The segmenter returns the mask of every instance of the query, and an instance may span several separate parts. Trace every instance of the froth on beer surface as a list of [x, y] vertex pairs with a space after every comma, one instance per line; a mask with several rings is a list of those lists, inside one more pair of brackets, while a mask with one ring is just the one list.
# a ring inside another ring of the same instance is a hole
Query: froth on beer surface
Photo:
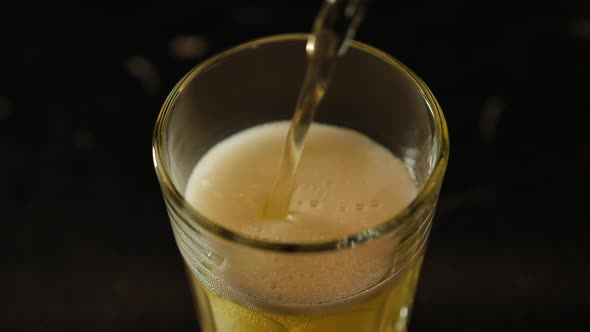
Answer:
[[186, 198], [193, 207], [207, 218], [236, 232], [262, 239], [283, 242], [314, 242], [346, 236], [382, 223], [399, 212], [416, 197], [416, 189], [405, 164], [385, 148], [363, 135], [353, 130], [329, 125], [314, 123], [310, 130], [296, 178], [297, 183], [290, 208], [290, 217], [280, 220], [266, 220], [260, 217], [262, 207], [272, 185], [273, 177], [277, 170], [289, 123], [281, 121], [257, 126], [238, 133], [217, 144], [196, 165], [187, 185]]
[[[341, 238], [370, 228], [386, 221], [404, 209], [416, 196], [417, 190], [405, 164], [385, 148], [359, 132], [350, 129], [317, 123], [311, 126], [296, 178], [296, 186], [291, 203], [289, 217], [271, 221], [260, 216], [277, 170], [289, 125], [286, 120], [259, 125], [240, 132], [217, 144], [204, 155], [194, 168], [187, 185], [185, 195], [188, 202], [206, 218], [233, 231], [262, 240], [290, 243], [308, 243]], [[239, 259], [226, 259], [219, 269], [227, 285], [260, 299], [298, 304], [320, 303], [356, 294], [390, 273], [394, 247], [388, 238], [345, 253], [327, 254], [321, 260], [307, 257], [285, 257], [272, 253], [259, 253]]]

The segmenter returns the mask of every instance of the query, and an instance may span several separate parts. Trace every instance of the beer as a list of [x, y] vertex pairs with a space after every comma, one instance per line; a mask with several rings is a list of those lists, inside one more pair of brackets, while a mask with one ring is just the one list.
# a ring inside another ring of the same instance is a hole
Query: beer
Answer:
[[313, 313], [285, 313], [279, 309], [275, 311], [271, 309], [262, 310], [251, 308], [243, 304], [239, 304], [223, 298], [213, 292], [203, 285], [194, 275], [190, 275], [191, 283], [194, 294], [203, 305], [207, 305], [210, 309], [207, 313], [212, 316], [204, 318], [202, 312], [196, 313], [201, 321], [201, 327], [204, 332], [219, 331], [254, 332], [321, 332], [330, 331], [355, 332], [359, 331], [376, 332], [397, 332], [406, 331], [407, 323], [420, 268], [421, 259], [402, 277], [393, 283], [383, 286], [373, 297], [366, 300], [351, 301], [345, 305], [332, 304], [336, 309], [327, 309]]
[[270, 218], [283, 217], [287, 215], [294, 190], [295, 182], [295, 177], [309, 128], [313, 120], [318, 107], [324, 97], [338, 58], [344, 54], [364, 14], [366, 0], [341, 0], [339, 1], [325, 1], [315, 19], [312, 33], [307, 41], [306, 48], [308, 59], [304, 81], [300, 90], [295, 110], [287, 134], [278, 171], [274, 178], [274, 183], [265, 203], [263, 211], [263, 215]]
[[[339, 239], [382, 224], [407, 207], [417, 195], [417, 189], [406, 165], [388, 150], [361, 133], [350, 129], [317, 123], [312, 124], [299, 162], [287, 216], [271, 218], [262, 212], [273, 183], [290, 123], [285, 120], [256, 126], [233, 135], [214, 146], [198, 161], [187, 183], [184, 197], [201, 215], [234, 232], [260, 240], [284, 243], [311, 243]], [[395, 233], [360, 246], [323, 254], [278, 253], [253, 249], [248, 253], [231, 245], [199, 242], [198, 249], [191, 248], [179, 229], [175, 229], [178, 243], [190, 271], [195, 296], [199, 302], [199, 315], [204, 331], [404, 331], [420, 267], [422, 248], [415, 250], [415, 256], [404, 265], [395, 260], [405, 256], [404, 247]], [[191, 254], [201, 249], [202, 254]]]

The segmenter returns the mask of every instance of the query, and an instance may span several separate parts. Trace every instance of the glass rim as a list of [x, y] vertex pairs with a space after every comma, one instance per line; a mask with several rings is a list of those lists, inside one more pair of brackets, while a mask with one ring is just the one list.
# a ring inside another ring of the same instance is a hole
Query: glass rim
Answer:
[[191, 230], [201, 233], [194, 223], [212, 234], [233, 242], [255, 248], [273, 251], [286, 252], [321, 252], [355, 247], [367, 241], [376, 239], [401, 228], [405, 225], [404, 221], [410, 219], [412, 212], [424, 205], [437, 190], [438, 184], [443, 178], [448, 161], [449, 149], [449, 141], [447, 125], [441, 108], [431, 91], [419, 77], [394, 57], [376, 48], [357, 41], [352, 41], [349, 47], [357, 49], [376, 57], [399, 70], [412, 84], [419, 92], [433, 116], [436, 145], [436, 162], [427, 180], [412, 202], [400, 212], [375, 226], [363, 230], [359, 232], [336, 239], [316, 242], [289, 243], [259, 239], [234, 231], [211, 220], [202, 215], [187, 202], [173, 183], [163, 163], [162, 152], [166, 150], [164, 143], [166, 129], [170, 113], [178, 98], [190, 82], [200, 74], [230, 56], [245, 50], [255, 48], [264, 44], [291, 41], [306, 41], [309, 35], [304, 32], [294, 34], [282, 34], [259, 38], [237, 45], [210, 57], [196, 65], [176, 84], [166, 99], [157, 117], [152, 140], [152, 154], [154, 166], [166, 203], [168, 208], [173, 210]]

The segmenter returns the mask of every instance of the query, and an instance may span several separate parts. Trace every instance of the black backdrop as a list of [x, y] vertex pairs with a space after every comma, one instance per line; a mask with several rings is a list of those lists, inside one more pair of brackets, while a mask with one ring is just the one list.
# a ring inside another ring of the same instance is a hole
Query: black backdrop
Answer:
[[[198, 1], [160, 1], [96, 2], [80, 4], [3, 4], [0, 13], [0, 331], [129, 331], [196, 331], [196, 325], [181, 262], [170, 230], [151, 161], [150, 142], [154, 120], [167, 93], [183, 74], [205, 57], [243, 41], [270, 34], [309, 31], [319, 1], [224, 1], [216, 4]], [[586, 1], [561, 1], [553, 4], [456, 1], [394, 1], [376, 0], [357, 37], [396, 56], [424, 79], [437, 96], [446, 113], [452, 144], [450, 163], [416, 299], [411, 331], [582, 331], [590, 295], [588, 257], [584, 244], [588, 236], [587, 197], [589, 164], [590, 12]]]

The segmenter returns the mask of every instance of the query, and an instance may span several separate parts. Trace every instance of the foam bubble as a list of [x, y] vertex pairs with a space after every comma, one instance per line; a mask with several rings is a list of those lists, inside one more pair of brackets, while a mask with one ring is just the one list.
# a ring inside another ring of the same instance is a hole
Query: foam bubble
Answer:
[[357, 202], [355, 205], [355, 210], [358, 211], [362, 211], [364, 208], [364, 204], [360, 202]]

